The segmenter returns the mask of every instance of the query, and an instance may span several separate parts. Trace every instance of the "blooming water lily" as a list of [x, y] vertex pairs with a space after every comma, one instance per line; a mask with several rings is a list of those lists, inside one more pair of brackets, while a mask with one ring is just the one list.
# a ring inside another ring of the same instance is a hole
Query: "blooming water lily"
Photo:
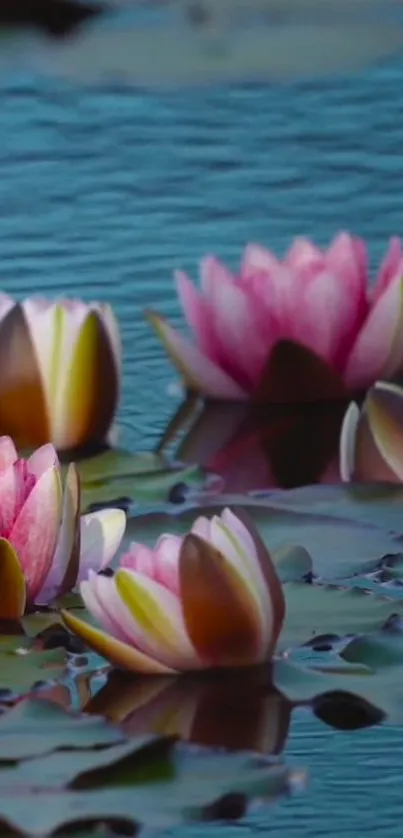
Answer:
[[369, 391], [361, 409], [355, 402], [351, 403], [345, 415], [340, 440], [340, 472], [343, 481], [374, 481], [403, 482], [403, 388], [395, 384], [384, 382], [377, 382]]
[[283, 591], [269, 554], [259, 535], [243, 511], [235, 513], [226, 508], [220, 516], [198, 518], [186, 536], [162, 535], [153, 550], [143, 544], [133, 543], [128, 553], [123, 556], [119, 568], [112, 578], [90, 572], [88, 580], [81, 583], [80, 591], [87, 609], [102, 626], [102, 631], [65, 611], [61, 612], [66, 625], [92, 648], [118, 667], [150, 674], [160, 674], [208, 668], [248, 666], [271, 659], [284, 620], [285, 606]]
[[119, 547], [125, 528], [125, 514], [120, 509], [106, 509], [80, 517], [80, 494], [78, 473], [73, 463], [69, 466], [63, 490], [59, 463], [55, 449], [50, 443], [37, 449], [28, 460], [19, 459], [12, 440], [8, 437], [0, 437], [0, 619], [17, 619], [23, 615], [27, 607], [33, 607], [35, 603], [45, 604], [74, 587], [75, 583], [86, 578], [91, 569], [98, 571], [109, 563]]
[[[346, 233], [342, 233], [323, 251], [304, 238], [297, 238], [282, 261], [260, 245], [248, 244], [237, 276], [214, 257], [206, 257], [201, 264], [201, 290], [197, 289], [183, 272], [176, 272], [177, 291], [187, 322], [195, 337], [194, 343], [188, 341], [159, 315], [152, 312], [147, 315], [188, 388], [199, 392], [206, 397], [224, 399], [245, 399], [254, 394], [261, 383], [274, 349], [282, 340], [288, 340], [307, 348], [325, 363], [330, 374], [337, 375], [346, 391], [365, 390], [379, 378], [390, 379], [403, 371], [403, 251], [399, 238], [392, 239], [373, 288], [369, 288], [367, 254], [364, 242]], [[305, 399], [304, 387], [299, 394], [294, 394], [294, 400]]]
[[0, 351], [2, 359], [2, 373], [0, 385], [0, 433], [11, 435], [19, 447], [31, 448], [51, 441], [59, 451], [105, 441], [108, 436], [118, 403], [121, 369], [121, 355], [119, 331], [113, 312], [109, 305], [66, 299], [55, 301], [32, 297], [19, 304], [3, 293], [0, 297]]

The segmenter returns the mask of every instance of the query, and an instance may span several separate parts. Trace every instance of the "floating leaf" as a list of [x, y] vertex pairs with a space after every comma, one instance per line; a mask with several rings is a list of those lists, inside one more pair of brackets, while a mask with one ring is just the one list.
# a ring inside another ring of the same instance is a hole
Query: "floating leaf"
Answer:
[[395, 613], [403, 616], [403, 601], [392, 600], [367, 592], [361, 588], [353, 588], [345, 589], [334, 586], [311, 584], [300, 582], [290, 582], [284, 585], [286, 601], [286, 618], [279, 641], [279, 649], [286, 649], [303, 644], [315, 637], [325, 634], [333, 634], [343, 636], [372, 631], [380, 627]]
[[334, 657], [317, 665], [301, 666], [298, 661], [288, 660], [280, 660], [275, 662], [273, 670], [273, 682], [289, 701], [297, 703], [307, 702], [323, 711], [324, 699], [327, 704], [327, 713], [333, 702], [333, 713], [337, 711], [338, 705], [342, 704], [343, 715], [348, 717], [349, 705], [355, 717], [361, 712], [364, 717], [371, 717], [370, 704], [374, 709], [372, 716], [374, 721], [387, 720], [392, 724], [403, 724], [403, 634], [384, 629], [352, 640], [341, 653], [341, 657]]
[[28, 648], [24, 642], [20, 641], [14, 645], [14, 651], [3, 652], [0, 644], [0, 670], [1, 674], [0, 683], [2, 689], [6, 688], [15, 691], [19, 691], [30, 688], [39, 681], [50, 680], [60, 676], [65, 672], [66, 658], [64, 650], [60, 649], [55, 649], [47, 651], [34, 651]]
[[118, 728], [114, 728], [103, 720], [94, 716], [90, 718], [67, 713], [58, 706], [48, 701], [25, 699], [0, 716], [0, 761], [13, 761], [46, 753], [62, 748], [85, 749], [118, 742], [123, 739], [123, 733]]
[[169, 826], [190, 820], [235, 819], [243, 815], [254, 798], [270, 800], [290, 791], [293, 785], [294, 775], [283, 763], [243, 755], [172, 747], [171, 743], [148, 736], [90, 754], [86, 751], [72, 755], [59, 753], [0, 772], [0, 823], [33, 838], [45, 838], [56, 830], [79, 824], [117, 823], [126, 829], [142, 825], [154, 828]]
[[170, 492], [178, 483], [185, 484], [190, 487], [203, 488], [206, 479], [203, 470], [197, 465], [170, 464], [162, 455], [143, 452], [135, 453], [112, 449], [76, 463], [81, 478], [82, 500], [82, 507], [84, 511], [94, 506], [103, 506], [125, 501], [127, 505], [133, 502], [151, 502], [156, 503], [168, 501]]

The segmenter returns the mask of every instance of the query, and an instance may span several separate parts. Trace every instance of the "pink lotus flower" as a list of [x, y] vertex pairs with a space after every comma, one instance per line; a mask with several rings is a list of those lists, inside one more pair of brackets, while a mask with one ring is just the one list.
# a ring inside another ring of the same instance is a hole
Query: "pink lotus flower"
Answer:
[[361, 409], [352, 401], [344, 417], [340, 440], [340, 473], [344, 481], [390, 482], [399, 483], [403, 481], [403, 388], [389, 382], [377, 382], [369, 391]]
[[78, 474], [73, 463], [69, 466], [63, 491], [60, 467], [55, 449], [49, 444], [37, 449], [28, 460], [19, 459], [13, 441], [8, 437], [0, 437], [0, 619], [19, 619], [27, 608], [37, 603], [45, 604], [74, 587], [77, 582], [86, 578], [91, 570], [99, 570], [110, 562], [118, 548], [125, 530], [125, 515], [120, 509], [107, 509], [80, 517], [80, 495]]
[[120, 568], [112, 578], [90, 574], [88, 580], [80, 585], [81, 594], [88, 610], [102, 626], [102, 632], [67, 612], [62, 613], [66, 625], [92, 648], [119, 667], [143, 673], [158, 674], [217, 667], [245, 666], [271, 659], [284, 618], [285, 606], [282, 588], [269, 555], [259, 535], [243, 512], [234, 513], [226, 508], [220, 517], [198, 518], [187, 535], [182, 539], [173, 535], [162, 535], [154, 549], [135, 543], [121, 561]]
[[103, 443], [109, 437], [119, 397], [121, 366], [121, 354], [119, 330], [111, 306], [95, 302], [88, 304], [76, 299], [50, 300], [38, 297], [29, 297], [19, 304], [6, 294], [0, 294], [0, 353], [2, 360], [2, 375], [0, 381], [0, 433], [10, 435], [19, 448], [32, 448], [51, 441], [59, 451], [95, 443]]
[[306, 239], [297, 239], [281, 262], [271, 251], [250, 243], [246, 248], [238, 275], [234, 275], [214, 257], [206, 257], [201, 264], [201, 292], [196, 288], [184, 273], [176, 272], [177, 291], [187, 322], [194, 334], [195, 343], [190, 343], [156, 313], [147, 314], [188, 388], [198, 391], [207, 397], [223, 399], [245, 399], [255, 391], [261, 381], [275, 346], [282, 340], [289, 340], [306, 347], [322, 359], [350, 391], [364, 390], [380, 377], [388, 379], [403, 371], [403, 312], [402, 299], [403, 253], [399, 238], [391, 239], [374, 288], [370, 290], [365, 242], [341, 232], [326, 250], [321, 250]]

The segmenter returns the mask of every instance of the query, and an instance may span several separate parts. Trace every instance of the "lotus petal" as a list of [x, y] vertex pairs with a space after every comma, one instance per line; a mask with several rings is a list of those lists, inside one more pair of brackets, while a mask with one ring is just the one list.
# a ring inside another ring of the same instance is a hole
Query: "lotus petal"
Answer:
[[369, 427], [374, 441], [383, 460], [392, 473], [401, 481], [403, 481], [403, 389], [397, 385], [385, 382], [378, 382], [367, 395], [366, 406]]
[[254, 599], [245, 585], [242, 577], [230, 562], [216, 549], [197, 535], [190, 533], [183, 540], [179, 559], [180, 581], [183, 612], [188, 633], [196, 650], [207, 666], [238, 666], [251, 664], [262, 658], [261, 631], [260, 615]]
[[9, 436], [0, 436], [0, 470], [3, 470], [14, 463], [18, 459], [18, 455], [13, 441]]
[[156, 675], [173, 673], [174, 671], [161, 663], [145, 655], [137, 649], [120, 641], [100, 630], [95, 628], [67, 611], [62, 610], [61, 615], [67, 628], [83, 640], [94, 651], [105, 658], [114, 666], [138, 673]]
[[181, 669], [198, 668], [199, 664], [197, 656], [187, 635], [180, 602], [177, 597], [161, 584], [137, 572], [124, 569], [116, 571], [114, 579], [119, 596], [129, 611], [132, 619], [132, 641], [140, 648], [173, 669]]
[[109, 565], [120, 545], [125, 532], [126, 524], [126, 515], [122, 509], [108, 508], [84, 515], [81, 519], [81, 548], [79, 577], [80, 581], [86, 578], [90, 569], [98, 571]]
[[0, 620], [18, 620], [23, 616], [26, 602], [26, 588], [24, 576], [16, 553], [13, 547], [8, 540], [0, 537]]
[[215, 398], [242, 399], [247, 397], [246, 393], [222, 370], [205, 356], [201, 352], [197, 347], [185, 339], [160, 316], [151, 312], [147, 312], [147, 317], [163, 344], [169, 356], [183, 378], [185, 385], [189, 388]]
[[[20, 305], [15, 305], [2, 320], [0, 324], [0, 352], [2, 360], [2, 374], [0, 384], [0, 429], [3, 434], [9, 434], [20, 448], [41, 445], [48, 442], [51, 437], [50, 419], [46, 398], [44, 394], [42, 378], [34, 343], [24, 314]], [[29, 406], [29, 423], [27, 419], [27, 406]]]
[[36, 597], [37, 603], [46, 604], [61, 595], [73, 588], [77, 581], [80, 564], [80, 485], [78, 471], [74, 464], [70, 464], [67, 473], [64, 488], [63, 499], [62, 518], [56, 547], [51, 567], [44, 584]]
[[51, 566], [59, 532], [61, 512], [61, 488], [58, 470], [50, 467], [38, 480], [21, 509], [12, 527], [9, 538], [19, 558], [26, 582], [28, 599], [34, 601], [43, 585]]

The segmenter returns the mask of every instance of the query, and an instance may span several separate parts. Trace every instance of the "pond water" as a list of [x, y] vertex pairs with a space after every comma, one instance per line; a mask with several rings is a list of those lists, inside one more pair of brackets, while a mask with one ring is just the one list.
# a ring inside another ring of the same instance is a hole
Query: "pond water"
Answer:
[[[151, 449], [180, 401], [173, 371], [141, 313], [150, 304], [177, 322], [181, 321], [172, 281], [172, 270], [182, 266], [195, 274], [199, 257], [212, 251], [234, 266], [246, 241], [260, 241], [281, 252], [295, 235], [304, 233], [323, 243], [342, 228], [367, 238], [372, 258], [378, 261], [389, 237], [402, 231], [403, 60], [352, 78], [278, 88], [238, 87], [164, 94], [138, 93], [118, 87], [90, 90], [76, 89], [51, 81], [5, 77], [1, 78], [0, 163], [1, 192], [0, 227], [3, 290], [21, 296], [31, 292], [68, 293], [112, 301], [122, 324], [125, 354], [123, 396], [119, 417], [124, 445], [133, 450]], [[374, 728], [352, 733], [336, 732], [301, 710], [294, 714], [286, 750], [290, 762], [310, 768], [308, 792], [250, 816], [240, 825], [220, 828], [220, 833], [255, 832], [311, 836], [378, 834], [384, 838], [400, 835], [403, 810], [400, 775], [403, 758], [403, 731], [392, 728]], [[177, 833], [201, 835], [207, 827], [180, 829]]]

